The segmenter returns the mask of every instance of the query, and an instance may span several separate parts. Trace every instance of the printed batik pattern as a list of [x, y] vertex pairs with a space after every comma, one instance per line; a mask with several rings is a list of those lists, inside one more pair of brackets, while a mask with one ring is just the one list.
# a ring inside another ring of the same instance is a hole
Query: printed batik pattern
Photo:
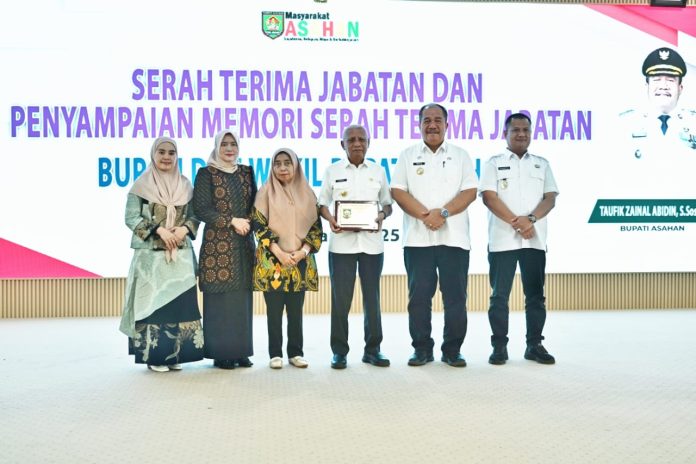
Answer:
[[137, 323], [135, 327], [136, 333], [134, 337], [129, 340], [129, 354], [135, 355], [135, 362], [140, 364], [157, 365], [170, 365], [196, 361], [203, 359], [204, 338], [202, 325], [199, 320], [187, 322], [157, 324]]
[[278, 240], [278, 236], [268, 227], [268, 221], [255, 207], [252, 211], [252, 222], [255, 236], [258, 242], [254, 270], [253, 280], [254, 290], [259, 291], [280, 291], [285, 292], [318, 291], [318, 275], [314, 253], [321, 247], [322, 231], [321, 218], [310, 228], [304, 242], [310, 246], [312, 251], [307, 257], [294, 266], [282, 266], [270, 249], [270, 245]]

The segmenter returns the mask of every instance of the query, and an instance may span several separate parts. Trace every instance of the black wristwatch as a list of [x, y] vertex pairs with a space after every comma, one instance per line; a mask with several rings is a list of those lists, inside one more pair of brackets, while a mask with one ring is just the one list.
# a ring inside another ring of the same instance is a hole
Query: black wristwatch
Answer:
[[534, 224], [536, 221], [537, 223], [537, 218], [534, 214], [530, 214], [527, 216], [531, 223]]
[[445, 218], [445, 219], [449, 217], [449, 213], [448, 209], [444, 208], [442, 208], [440, 213], [441, 217]]

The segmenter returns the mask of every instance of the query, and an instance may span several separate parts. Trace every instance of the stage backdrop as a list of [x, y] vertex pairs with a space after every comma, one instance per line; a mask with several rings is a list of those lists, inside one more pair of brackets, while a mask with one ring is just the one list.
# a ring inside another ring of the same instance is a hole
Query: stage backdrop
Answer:
[[[134, 179], [147, 167], [152, 139], [165, 135], [178, 140], [182, 172], [192, 180], [213, 147], [213, 134], [226, 126], [240, 133], [241, 162], [253, 165], [259, 186], [269, 177], [269, 156], [279, 147], [290, 147], [300, 155], [309, 181], [318, 193], [324, 168], [344, 155], [340, 145], [342, 128], [351, 123], [365, 124], [372, 138], [368, 157], [383, 166], [389, 180], [401, 150], [420, 140], [417, 109], [426, 102], [438, 102], [449, 109], [448, 140], [467, 149], [478, 172], [487, 159], [505, 148], [502, 123], [509, 112], [527, 111], [533, 122], [533, 140], [529, 151], [549, 159], [561, 192], [549, 218], [548, 271], [558, 273], [628, 272], [696, 272], [696, 140], [696, 37], [696, 9], [574, 5], [474, 4], [375, 0], [216, 2], [147, 1], [103, 2], [47, 1], [9, 2], [0, 6], [0, 205], [0, 278], [33, 277], [126, 276], [131, 258], [130, 233], [123, 220], [126, 195]], [[678, 50], [689, 65], [680, 100], [676, 141], [654, 144], [646, 128], [634, 127], [633, 116], [651, 111], [641, 66], [648, 53], [663, 46]], [[486, 273], [487, 212], [480, 199], [470, 206], [472, 245], [471, 273]], [[402, 215], [398, 208], [385, 224], [385, 274], [404, 274], [401, 246]], [[326, 246], [319, 255], [319, 272], [327, 274]]]

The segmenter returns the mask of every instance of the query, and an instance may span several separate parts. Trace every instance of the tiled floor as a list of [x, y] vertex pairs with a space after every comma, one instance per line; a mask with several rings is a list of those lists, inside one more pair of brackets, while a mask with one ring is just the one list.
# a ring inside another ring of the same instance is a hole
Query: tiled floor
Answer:
[[[523, 359], [524, 314], [511, 314], [510, 361], [504, 366], [489, 366], [489, 331], [486, 313], [469, 313], [469, 332], [462, 351], [470, 366], [458, 370], [437, 361], [420, 368], [405, 365], [411, 352], [406, 314], [384, 314], [385, 339], [382, 349], [393, 360], [390, 368], [378, 368], [361, 363], [362, 316], [352, 316], [350, 365], [343, 372], [330, 369], [329, 316], [305, 316], [305, 352], [311, 366], [306, 371], [287, 366], [277, 372], [267, 368], [265, 318], [256, 318], [254, 368], [220, 371], [205, 361], [186, 366], [182, 372], [155, 373], [133, 364], [115, 319], [0, 320], [0, 463], [207, 463], [623, 463], [696, 463], [696, 310], [657, 311], [550, 312], [547, 320], [545, 345], [559, 360], [555, 366], [543, 366]], [[433, 317], [436, 346], [441, 341], [442, 313]]]

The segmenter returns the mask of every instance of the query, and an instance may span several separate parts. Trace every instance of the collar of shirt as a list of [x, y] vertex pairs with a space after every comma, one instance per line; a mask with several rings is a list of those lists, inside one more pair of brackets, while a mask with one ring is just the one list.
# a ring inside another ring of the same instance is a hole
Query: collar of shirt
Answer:
[[522, 157], [519, 157], [518, 155], [507, 148], [506, 147], [505, 151], [508, 156], [507, 157], [508, 159], [512, 159], [513, 157], [520, 160], [524, 159], [528, 159], [531, 155], [528, 150]]
[[345, 158], [338, 162], [341, 167], [345, 169], [352, 168], [358, 169], [367, 167], [367, 163], [365, 162], [368, 160], [365, 160], [358, 166], [353, 165], [347, 158]]
[[669, 113], [665, 113], [660, 109], [652, 106], [647, 108], [643, 112], [643, 117], [650, 119], [656, 119], [660, 116], [664, 114], [671, 116], [674, 116], [678, 112], [677, 108], [673, 108]]
[[426, 145], [424, 141], [421, 141], [421, 152], [424, 153], [429, 153], [434, 155], [438, 155], [441, 151], [444, 154], [446, 154], [448, 150], [448, 146], [447, 141], [443, 141], [443, 142], [438, 149], [434, 152]]

